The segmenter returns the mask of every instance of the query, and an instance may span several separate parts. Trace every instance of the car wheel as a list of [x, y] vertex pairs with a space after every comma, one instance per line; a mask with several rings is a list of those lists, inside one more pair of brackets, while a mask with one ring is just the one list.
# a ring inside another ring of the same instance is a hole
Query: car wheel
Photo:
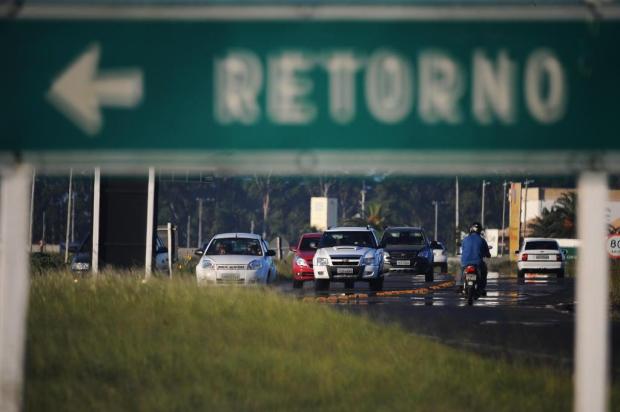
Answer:
[[563, 269], [561, 269], [561, 270], [557, 272], [557, 277], [560, 278], [564, 278], [565, 274], [565, 270]]
[[293, 288], [295, 289], [299, 289], [303, 288], [303, 281], [297, 280], [293, 280]]
[[315, 290], [318, 291], [324, 291], [329, 289], [330, 283], [329, 279], [315, 279]]
[[369, 286], [371, 291], [382, 291], [383, 289], [384, 277], [378, 277], [380, 278], [371, 279], [369, 282]]
[[518, 270], [517, 274], [518, 278], [524, 278], [525, 274], [525, 271], [523, 270]]
[[344, 284], [345, 289], [354, 289], [354, 284], [356, 283], [352, 280], [346, 280]]
[[444, 274], [448, 272], [448, 267], [447, 263], [442, 263], [441, 266], [441, 272]]

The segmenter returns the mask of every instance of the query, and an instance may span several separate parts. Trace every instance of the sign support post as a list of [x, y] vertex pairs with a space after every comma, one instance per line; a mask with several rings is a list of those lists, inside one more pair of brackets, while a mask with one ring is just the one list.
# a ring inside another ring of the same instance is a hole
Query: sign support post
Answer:
[[28, 222], [28, 206], [31, 189], [32, 169], [29, 165], [19, 165], [2, 176], [0, 202], [0, 238], [2, 242], [2, 253], [0, 261], [0, 411], [15, 412], [21, 410], [24, 355], [26, 331], [26, 322], [29, 288], [29, 266], [28, 251], [26, 247]]
[[578, 237], [581, 241], [575, 287], [576, 291], [575, 361], [574, 396], [574, 412], [594, 411], [601, 412], [608, 410], [609, 360], [609, 262], [605, 243], [607, 235], [605, 216], [608, 193], [607, 174], [603, 172], [582, 172], [578, 182], [578, 208], [577, 213]]
[[91, 270], [94, 276], [98, 273], [99, 254], [99, 236], [100, 214], [100, 189], [101, 171], [99, 167], [96, 167], [94, 171], [93, 194], [93, 214], [92, 245]]
[[151, 277], [152, 271], [153, 249], [153, 232], [154, 210], [155, 188], [155, 169], [151, 166], [148, 170], [148, 184], [147, 211], [146, 234], [145, 264], [145, 276], [147, 279]]

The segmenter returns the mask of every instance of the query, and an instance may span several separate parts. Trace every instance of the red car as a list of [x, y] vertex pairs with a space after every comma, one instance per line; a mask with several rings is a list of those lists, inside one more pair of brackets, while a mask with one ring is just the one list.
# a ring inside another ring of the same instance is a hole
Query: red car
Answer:
[[293, 260], [292, 269], [293, 267], [293, 288], [303, 288], [303, 281], [310, 281], [314, 280], [314, 276], [313, 272], [312, 263], [313, 258], [318, 247], [319, 241], [322, 235], [321, 233], [307, 233], [302, 235], [297, 246], [290, 249], [295, 253]]

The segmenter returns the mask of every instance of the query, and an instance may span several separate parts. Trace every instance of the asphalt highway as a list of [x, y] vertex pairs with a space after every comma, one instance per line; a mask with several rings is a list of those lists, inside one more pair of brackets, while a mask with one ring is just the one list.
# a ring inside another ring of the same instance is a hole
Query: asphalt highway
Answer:
[[[313, 282], [307, 282], [302, 290], [295, 290], [290, 283], [279, 286], [284, 293], [294, 294], [301, 299], [312, 301], [355, 313], [364, 314], [377, 321], [386, 323], [395, 322], [414, 334], [428, 337], [443, 343], [489, 356], [494, 356], [521, 362], [546, 362], [564, 367], [572, 367], [574, 323], [574, 282], [572, 278], [558, 279], [553, 275], [529, 275], [523, 280], [490, 272], [486, 296], [475, 301], [473, 306], [467, 306], [464, 297], [454, 292], [451, 275], [435, 275], [435, 281], [431, 284], [424, 282], [424, 277], [405, 274], [391, 275], [385, 278], [384, 293], [369, 292], [366, 282], [356, 282], [354, 290], [345, 290], [342, 283], [332, 283], [330, 291], [318, 293], [314, 291]], [[612, 373], [615, 379], [620, 378], [620, 321], [614, 320], [611, 325], [612, 337]]]

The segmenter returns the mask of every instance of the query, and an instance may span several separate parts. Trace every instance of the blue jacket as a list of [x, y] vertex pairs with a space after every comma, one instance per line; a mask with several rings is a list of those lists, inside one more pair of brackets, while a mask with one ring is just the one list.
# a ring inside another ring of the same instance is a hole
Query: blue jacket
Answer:
[[489, 251], [488, 245], [484, 238], [481, 237], [479, 233], [474, 232], [463, 239], [462, 245], [461, 266], [472, 265], [479, 265], [483, 263], [483, 259], [491, 257]]

